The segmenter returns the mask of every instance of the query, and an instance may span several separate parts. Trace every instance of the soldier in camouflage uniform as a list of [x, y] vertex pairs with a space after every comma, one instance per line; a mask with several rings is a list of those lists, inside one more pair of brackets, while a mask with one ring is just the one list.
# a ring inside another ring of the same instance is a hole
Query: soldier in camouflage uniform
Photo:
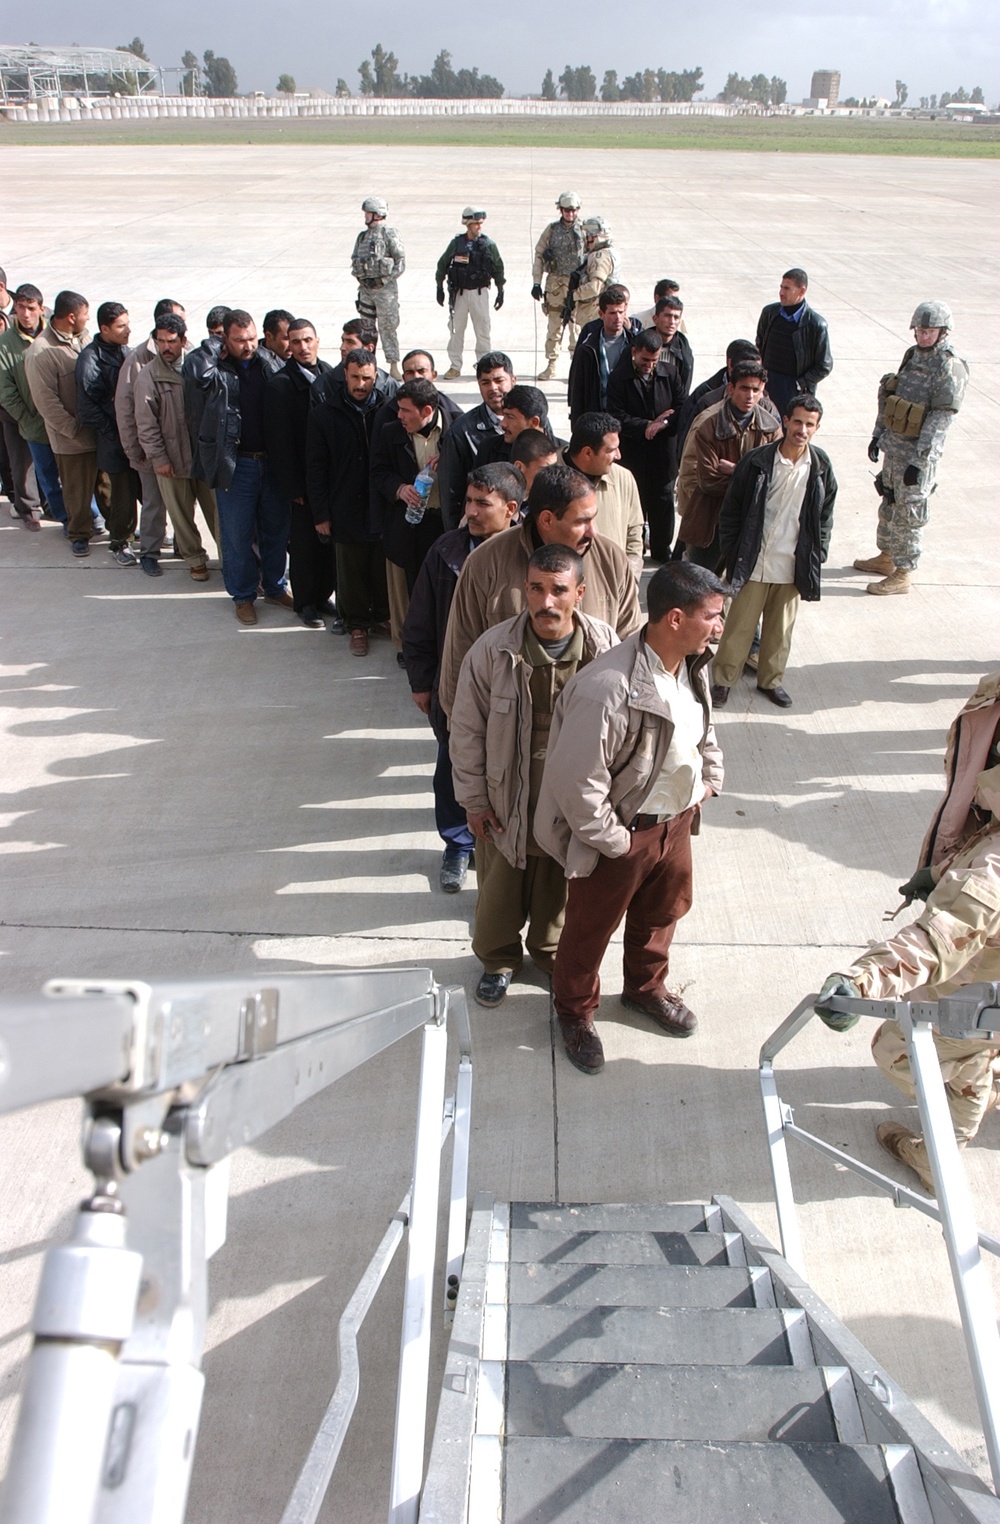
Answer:
[[591, 217], [583, 223], [586, 248], [584, 266], [574, 293], [573, 322], [581, 329], [599, 316], [598, 298], [609, 285], [620, 283], [620, 262], [617, 252], [612, 245], [610, 228], [602, 217]]
[[361, 203], [367, 228], [356, 238], [351, 263], [352, 273], [359, 283], [356, 307], [360, 316], [376, 323], [391, 376], [398, 381], [402, 379], [398, 335], [399, 310], [397, 281], [406, 266], [404, 250], [396, 230], [386, 225], [388, 204], [380, 197], [370, 196]]
[[926, 301], [917, 308], [910, 323], [917, 342], [905, 352], [898, 371], [881, 377], [878, 417], [867, 455], [876, 464], [881, 451], [884, 465], [875, 482], [880, 494], [877, 535], [878, 556], [854, 561], [855, 570], [882, 575], [882, 580], [867, 585], [868, 593], [878, 595], [906, 593], [920, 554], [922, 531], [928, 519], [928, 500], [935, 487], [936, 466], [943, 449], [945, 434], [960, 406], [969, 376], [969, 367], [953, 348], [949, 335], [952, 322], [951, 312], [943, 302]]
[[[545, 346], [546, 367], [536, 379], [546, 381], [554, 378], [564, 328], [569, 327], [571, 353], [575, 348], [578, 331], [575, 322], [565, 324], [562, 315], [568, 293], [570, 276], [580, 267], [585, 255], [585, 238], [578, 221], [581, 199], [575, 192], [563, 192], [557, 200], [558, 218], [546, 226], [536, 245], [532, 273], [533, 284], [531, 296], [540, 303], [547, 318]], [[545, 278], [544, 292], [542, 285], [543, 274]]]

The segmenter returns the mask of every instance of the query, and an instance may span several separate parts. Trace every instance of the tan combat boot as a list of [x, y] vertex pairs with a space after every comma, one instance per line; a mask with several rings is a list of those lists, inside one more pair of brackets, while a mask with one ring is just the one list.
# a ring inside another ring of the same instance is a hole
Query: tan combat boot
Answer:
[[390, 376], [397, 381], [403, 381], [402, 373], [399, 362], [394, 360], [390, 365]]
[[865, 559], [861, 558], [857, 559], [853, 562], [854, 569], [864, 573], [883, 576], [889, 576], [896, 568], [890, 556], [885, 551], [881, 551], [874, 557]]
[[453, 365], [445, 372], [443, 379], [446, 380], [452, 380], [460, 378], [461, 374], [460, 368]]
[[922, 1139], [899, 1122], [889, 1121], [876, 1126], [876, 1136], [882, 1148], [895, 1159], [904, 1164], [915, 1173], [928, 1194], [935, 1196], [935, 1190], [925, 1146]]
[[910, 572], [896, 568], [883, 581], [868, 584], [866, 591], [874, 595], [881, 595], [904, 594], [909, 592], [911, 583]]
[[536, 379], [541, 382], [554, 380], [556, 372], [556, 362], [553, 360], [549, 360], [542, 372], [538, 374]]

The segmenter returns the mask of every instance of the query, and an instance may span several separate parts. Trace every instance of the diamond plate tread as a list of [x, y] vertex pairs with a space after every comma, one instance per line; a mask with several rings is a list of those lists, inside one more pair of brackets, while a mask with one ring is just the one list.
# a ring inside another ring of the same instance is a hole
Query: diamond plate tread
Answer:
[[509, 1258], [514, 1262], [547, 1264], [580, 1263], [604, 1265], [628, 1264], [727, 1265], [727, 1246], [739, 1236], [700, 1232], [673, 1231], [653, 1232], [559, 1231], [515, 1229], [510, 1232]]
[[878, 1447], [816, 1444], [732, 1444], [650, 1441], [510, 1438], [504, 1446], [504, 1524], [630, 1524], [658, 1520], [680, 1524], [846, 1524], [898, 1524], [898, 1516], [890, 1495], [882, 1452]]
[[580, 1309], [515, 1304], [509, 1308], [508, 1360], [561, 1361], [613, 1364], [791, 1365], [792, 1361], [782, 1313], [771, 1309], [663, 1309], [607, 1307]]
[[724, 1308], [756, 1306], [751, 1271], [741, 1267], [719, 1266], [630, 1265], [609, 1267], [589, 1264], [547, 1265], [517, 1263], [510, 1266], [508, 1297], [510, 1304], [542, 1304], [575, 1307], [611, 1306]]
[[650, 1440], [837, 1442], [838, 1436], [823, 1370], [813, 1368], [622, 1365], [512, 1362], [508, 1365], [505, 1431], [508, 1437], [575, 1437]]
[[721, 1218], [718, 1209], [699, 1204], [564, 1203], [513, 1202], [510, 1207], [510, 1226], [515, 1229], [561, 1230], [568, 1232], [587, 1231], [621, 1231], [690, 1232], [705, 1231], [708, 1225], [707, 1217], [721, 1228]]

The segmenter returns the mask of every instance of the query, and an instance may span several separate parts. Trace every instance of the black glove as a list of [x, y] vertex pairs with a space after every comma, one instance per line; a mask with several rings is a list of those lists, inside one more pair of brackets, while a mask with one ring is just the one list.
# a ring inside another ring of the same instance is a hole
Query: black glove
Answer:
[[898, 887], [898, 892], [908, 901], [918, 898], [925, 901], [937, 885], [929, 867], [922, 867], [916, 871], [908, 881]]
[[867, 453], [870, 461], [877, 464], [879, 457], [880, 451], [879, 447], [878, 436], [873, 436], [868, 447]]
[[824, 1002], [836, 996], [843, 996], [856, 999], [861, 998], [861, 992], [855, 984], [843, 974], [836, 973], [828, 976], [823, 985], [814, 1009], [821, 1019], [831, 1030], [842, 1033], [848, 1031], [857, 1024], [860, 1016], [830, 1011], [825, 1007]]
[[904, 486], [911, 487], [918, 485], [919, 481], [919, 470], [916, 465], [912, 464], [905, 468], [903, 476], [903, 482]]
[[539, 301], [543, 300], [543, 291], [541, 285], [536, 284], [531, 287], [531, 295], [534, 300]]
[[499, 310], [502, 308], [504, 301], [504, 290], [502, 287], [498, 287], [496, 297], [493, 305], [495, 310]]
[[443, 287], [439, 286], [437, 289], [437, 294], [436, 299], [439, 306], [445, 306], [445, 295]]

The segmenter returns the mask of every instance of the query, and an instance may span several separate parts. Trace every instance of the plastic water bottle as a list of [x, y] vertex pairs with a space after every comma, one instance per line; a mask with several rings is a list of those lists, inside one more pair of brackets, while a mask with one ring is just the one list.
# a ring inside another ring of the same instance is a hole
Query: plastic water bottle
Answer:
[[435, 479], [434, 472], [427, 466], [421, 469], [412, 485], [420, 495], [421, 501], [419, 505], [407, 505], [405, 512], [405, 521], [410, 524], [415, 525], [421, 522], [426, 511], [426, 504]]

